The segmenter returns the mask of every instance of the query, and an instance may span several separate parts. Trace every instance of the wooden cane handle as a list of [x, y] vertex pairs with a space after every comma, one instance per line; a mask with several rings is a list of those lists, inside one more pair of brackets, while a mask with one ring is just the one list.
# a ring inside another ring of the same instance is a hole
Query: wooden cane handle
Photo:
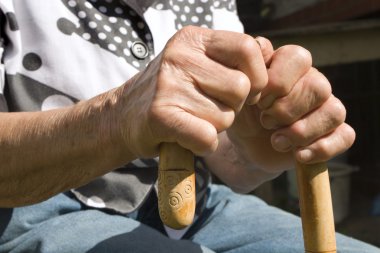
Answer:
[[185, 149], [174, 143], [163, 143], [160, 148], [159, 172], [158, 177], [158, 204], [160, 217], [164, 224], [174, 229], [181, 229], [191, 224], [194, 218], [196, 201], [195, 190], [194, 156], [191, 151]]
[[300, 207], [302, 220], [303, 234], [304, 238], [305, 252], [310, 253], [336, 253], [336, 245], [334, 221], [332, 204], [328, 170], [325, 163], [321, 163], [310, 165], [306, 165], [298, 163], [296, 169], [300, 202]]

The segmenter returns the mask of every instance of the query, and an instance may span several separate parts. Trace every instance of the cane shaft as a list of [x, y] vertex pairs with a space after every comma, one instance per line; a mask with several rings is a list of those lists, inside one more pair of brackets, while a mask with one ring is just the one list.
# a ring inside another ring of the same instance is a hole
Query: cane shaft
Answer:
[[335, 232], [333, 212], [329, 179], [327, 167], [325, 163], [306, 165], [298, 163], [296, 167], [300, 204], [305, 250], [308, 253], [336, 253], [336, 247]]
[[191, 224], [194, 218], [196, 198], [195, 193], [194, 155], [190, 151], [183, 148], [177, 144], [171, 143], [163, 143], [160, 148], [159, 176], [158, 177], [158, 200], [159, 212], [161, 219], [165, 225], [175, 229], [181, 229]]

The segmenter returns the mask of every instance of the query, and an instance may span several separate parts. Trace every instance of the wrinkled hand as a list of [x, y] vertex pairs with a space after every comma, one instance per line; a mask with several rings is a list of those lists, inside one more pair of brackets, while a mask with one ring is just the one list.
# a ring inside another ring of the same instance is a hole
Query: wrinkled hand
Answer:
[[218, 144], [218, 134], [231, 126], [235, 119], [235, 115], [239, 112], [245, 103], [253, 103], [257, 101], [258, 95], [268, 82], [267, 70], [258, 44], [252, 37], [244, 34], [222, 31], [217, 31], [196, 27], [186, 27], [174, 35], [169, 41], [161, 54], [143, 71], [116, 91], [116, 100], [119, 108], [114, 116], [118, 121], [117, 125], [127, 148], [138, 157], [151, 157], [157, 155], [159, 144], [163, 142], [176, 142], [200, 156], [214, 151]]
[[263, 53], [268, 69], [269, 83], [262, 91], [260, 100], [256, 106], [245, 106], [228, 133], [230, 137], [245, 156], [253, 161], [261, 168], [265, 168], [269, 171], [280, 171], [292, 167], [294, 158], [303, 163], [314, 163], [327, 160], [346, 150], [352, 145], [355, 138], [355, 131], [344, 122], [346, 114], [344, 106], [332, 93], [329, 81], [316, 69], [312, 67], [312, 58], [309, 52], [304, 48], [292, 45], [284, 46], [274, 51], [269, 41], [263, 38], [257, 38], [261, 45]]

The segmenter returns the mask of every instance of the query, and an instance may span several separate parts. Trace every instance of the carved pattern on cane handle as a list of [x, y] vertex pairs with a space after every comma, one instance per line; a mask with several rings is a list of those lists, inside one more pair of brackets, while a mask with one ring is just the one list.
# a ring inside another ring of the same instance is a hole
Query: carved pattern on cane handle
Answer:
[[159, 204], [159, 210], [160, 216], [162, 220], [165, 224], [172, 224], [172, 219], [183, 220], [191, 220], [194, 214], [195, 190], [195, 178], [194, 174], [190, 171], [185, 169], [176, 169], [174, 170], [159, 171]]
[[193, 193], [194, 189], [193, 186], [195, 183], [190, 180], [186, 180], [184, 184], [184, 198], [190, 198], [192, 197], [194, 192]]
[[174, 209], [179, 209], [183, 207], [184, 203], [183, 204], [183, 199], [182, 195], [178, 192], [170, 192], [169, 195], [169, 205]]
[[190, 151], [183, 148], [175, 143], [163, 143], [160, 147], [159, 174], [158, 183], [158, 201], [160, 217], [165, 225], [175, 229], [180, 229], [186, 227], [192, 223], [195, 212], [196, 199], [195, 194], [195, 181], [194, 160], [194, 156]]

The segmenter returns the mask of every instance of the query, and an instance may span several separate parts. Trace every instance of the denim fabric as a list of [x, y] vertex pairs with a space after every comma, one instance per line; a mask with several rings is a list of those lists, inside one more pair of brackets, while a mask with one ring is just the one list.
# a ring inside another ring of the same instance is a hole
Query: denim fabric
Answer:
[[[303, 253], [304, 249], [302, 234], [302, 227], [300, 218], [277, 208], [268, 205], [260, 199], [250, 195], [241, 195], [234, 193], [229, 188], [212, 185], [211, 188], [211, 196], [207, 204], [207, 210], [203, 211], [202, 225], [195, 225], [189, 232], [193, 232], [189, 239], [196, 243], [203, 245], [217, 252], [230, 253]], [[380, 249], [340, 234], [336, 234], [338, 253], [380, 253]]]
[[[303, 252], [302, 230], [299, 218], [276, 208], [269, 206], [254, 196], [237, 194], [222, 186], [211, 185], [209, 189], [209, 197], [206, 208], [202, 215], [188, 231], [182, 240], [174, 240], [167, 237], [158, 216], [155, 197], [150, 197], [134, 219], [97, 209], [89, 209], [83, 206], [74, 198], [68, 194], [60, 194], [48, 200], [38, 204], [20, 208], [10, 209], [0, 209], [0, 252], [17, 252], [76, 253], [87, 252], [91, 253], [108, 252], [114, 253], [123, 252], [153, 252], [157, 253], [166, 252], [196, 253], [221, 252], [274, 253], [278, 252], [287, 253]], [[380, 253], [380, 249], [347, 237], [337, 234], [338, 252]]]

